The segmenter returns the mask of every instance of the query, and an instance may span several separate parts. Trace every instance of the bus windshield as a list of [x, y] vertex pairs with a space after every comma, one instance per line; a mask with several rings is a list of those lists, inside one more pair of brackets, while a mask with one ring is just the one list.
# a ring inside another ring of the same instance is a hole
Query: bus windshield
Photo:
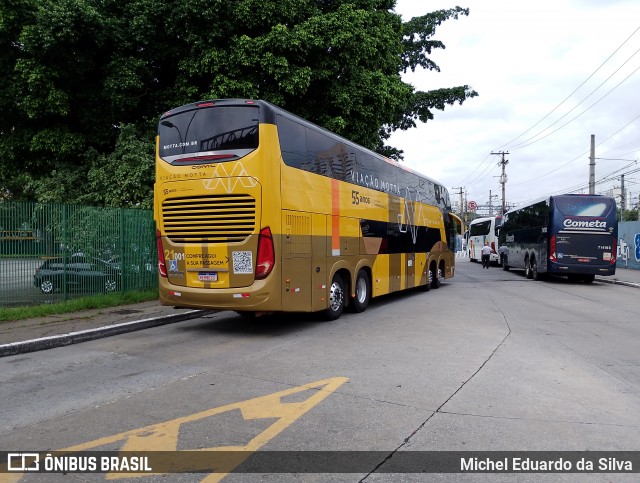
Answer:
[[174, 156], [224, 150], [245, 150], [228, 159], [235, 158], [239, 155], [245, 155], [258, 147], [258, 134], [259, 108], [255, 106], [214, 106], [206, 108], [198, 108], [180, 112], [166, 117], [161, 120], [158, 131], [160, 139], [159, 152], [160, 157], [168, 161]]

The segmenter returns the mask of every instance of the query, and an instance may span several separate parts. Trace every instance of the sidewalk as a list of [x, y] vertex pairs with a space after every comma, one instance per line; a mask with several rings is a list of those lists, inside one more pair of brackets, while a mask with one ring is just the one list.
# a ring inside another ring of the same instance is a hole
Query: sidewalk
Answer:
[[616, 274], [613, 276], [596, 276], [596, 281], [599, 282], [612, 283], [624, 285], [633, 287], [640, 288], [640, 270], [626, 268], [616, 267]]
[[[52, 348], [143, 329], [194, 318], [210, 313], [211, 311], [184, 309], [176, 309], [170, 306], [162, 306], [157, 300], [141, 303], [44, 317], [10, 322], [0, 322], [0, 357], [19, 354]], [[640, 270], [617, 268], [615, 276], [606, 277], [596, 276], [596, 282], [624, 285], [640, 289]]]
[[157, 300], [135, 304], [47, 316], [39, 318], [5, 322], [0, 322], [0, 357], [42, 350], [148, 328], [198, 317], [211, 312], [202, 310], [179, 309], [169, 306], [162, 306]]

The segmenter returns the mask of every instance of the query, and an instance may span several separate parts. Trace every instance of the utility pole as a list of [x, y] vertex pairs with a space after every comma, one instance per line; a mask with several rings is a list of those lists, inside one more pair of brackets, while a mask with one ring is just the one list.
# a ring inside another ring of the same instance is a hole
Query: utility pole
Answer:
[[465, 225], [467, 222], [469, 217], [468, 210], [468, 193], [466, 189], [465, 188], [464, 197], [465, 215]]
[[493, 215], [492, 200], [492, 190], [489, 190], [489, 216], [491, 216]]
[[510, 161], [505, 160], [505, 156], [509, 152], [500, 151], [502, 152], [493, 152], [490, 154], [495, 155], [500, 154], [502, 158], [498, 164], [502, 167], [502, 172], [499, 181], [502, 186], [502, 202], [501, 215], [504, 215], [506, 208], [505, 187], [507, 180], [507, 176], [505, 172], [505, 166]]
[[492, 190], [490, 190], [489, 193], [489, 216], [493, 216], [493, 208], [492, 201], [494, 198], [498, 198], [498, 195], [492, 195]]
[[621, 219], [622, 219], [624, 215], [624, 211], [626, 210], [626, 197], [624, 179], [625, 174], [622, 174], [621, 177]]
[[592, 134], [591, 137], [590, 153], [589, 174], [589, 194], [594, 196], [595, 192], [595, 135]]
[[463, 202], [463, 187], [453, 187], [452, 190], [460, 190], [456, 193], [460, 195], [460, 202], [459, 200], [460, 206], [460, 215], [462, 219], [464, 209]]

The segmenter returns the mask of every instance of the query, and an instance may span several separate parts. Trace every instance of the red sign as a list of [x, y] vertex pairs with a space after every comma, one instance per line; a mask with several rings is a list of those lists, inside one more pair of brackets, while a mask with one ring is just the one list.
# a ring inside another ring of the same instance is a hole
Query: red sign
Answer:
[[468, 210], [471, 211], [476, 211], [477, 209], [477, 203], [474, 201], [469, 201], [468, 204]]

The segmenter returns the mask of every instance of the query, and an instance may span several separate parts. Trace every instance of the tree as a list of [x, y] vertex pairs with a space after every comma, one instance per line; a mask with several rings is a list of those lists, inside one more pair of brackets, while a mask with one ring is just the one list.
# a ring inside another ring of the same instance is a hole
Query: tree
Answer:
[[638, 209], [628, 209], [624, 210], [618, 209], [618, 219], [621, 221], [633, 221], [640, 220], [640, 216], [639, 211]]
[[403, 71], [419, 68], [440, 70], [429, 58], [431, 51], [445, 46], [433, 38], [440, 23], [470, 13], [461, 7], [433, 12], [404, 23], [393, 10], [394, 0], [0, 0], [0, 65], [8, 75], [0, 81], [0, 191], [8, 191], [13, 198], [46, 201], [87, 202], [108, 205], [150, 205], [153, 174], [153, 138], [158, 116], [169, 108], [205, 98], [263, 98], [374, 150], [399, 158], [401, 151], [384, 145], [391, 132], [433, 119], [433, 112], [478, 95], [467, 85], [427, 92], [417, 92], [400, 78]]

